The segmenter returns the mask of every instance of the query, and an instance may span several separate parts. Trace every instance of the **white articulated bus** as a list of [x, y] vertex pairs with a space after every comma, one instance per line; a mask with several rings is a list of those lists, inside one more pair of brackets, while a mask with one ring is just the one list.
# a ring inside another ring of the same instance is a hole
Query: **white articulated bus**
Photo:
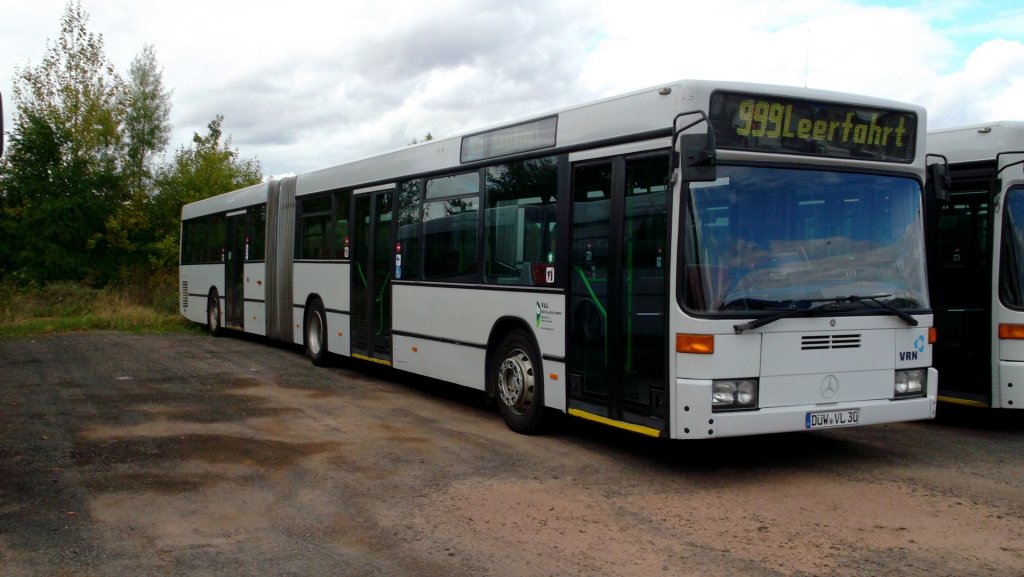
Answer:
[[460, 136], [427, 142], [385, 154], [216, 196], [182, 208], [181, 314], [217, 332], [231, 328], [303, 345], [315, 364], [333, 353], [483, 390], [495, 397], [502, 417], [514, 431], [532, 433], [551, 409], [659, 438], [697, 439], [933, 418], [938, 378], [931, 365], [933, 333], [926, 275], [924, 234], [925, 110], [916, 106], [840, 93], [738, 83], [681, 81]]
[[933, 131], [928, 134], [928, 152], [941, 155], [948, 161], [951, 184], [949, 201], [932, 206], [928, 213], [931, 292], [939, 338], [935, 350], [935, 363], [943, 375], [943, 386], [939, 393], [940, 400], [958, 404], [997, 408], [1024, 408], [1024, 122], [997, 122]]

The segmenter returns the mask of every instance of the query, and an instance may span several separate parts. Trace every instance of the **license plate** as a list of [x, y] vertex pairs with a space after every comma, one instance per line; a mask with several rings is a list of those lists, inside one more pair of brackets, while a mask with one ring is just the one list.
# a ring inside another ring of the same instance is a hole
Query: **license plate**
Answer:
[[858, 425], [859, 421], [859, 408], [854, 409], [849, 409], [806, 413], [805, 424], [805, 429], [815, 429]]

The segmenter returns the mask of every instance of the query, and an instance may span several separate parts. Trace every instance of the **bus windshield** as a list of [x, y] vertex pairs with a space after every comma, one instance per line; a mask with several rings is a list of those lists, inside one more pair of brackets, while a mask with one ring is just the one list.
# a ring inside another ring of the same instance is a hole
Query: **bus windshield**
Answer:
[[1017, 310], [1024, 309], [1024, 188], [1015, 188], [1008, 191], [1006, 195], [1004, 228], [1002, 238], [1002, 253], [1000, 257], [1000, 271], [999, 284], [1000, 298], [1003, 304]]
[[[906, 177], [820, 170], [720, 165], [716, 182], [691, 184], [688, 202], [683, 203], [685, 229], [683, 279], [684, 306], [693, 313], [734, 315], [757, 310], [769, 315], [781, 310], [807, 308], [825, 300], [851, 296], [870, 297], [902, 309], [928, 309], [922, 218], [922, 195], [919, 181]], [[845, 308], [878, 311], [863, 302], [850, 300]]]

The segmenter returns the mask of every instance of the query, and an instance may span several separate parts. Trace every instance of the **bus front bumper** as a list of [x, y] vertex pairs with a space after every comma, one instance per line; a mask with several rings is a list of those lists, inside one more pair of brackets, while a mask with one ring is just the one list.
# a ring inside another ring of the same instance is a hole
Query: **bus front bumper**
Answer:
[[813, 404], [763, 408], [748, 411], [714, 412], [710, 410], [710, 381], [677, 379], [674, 394], [674, 415], [671, 428], [671, 437], [679, 439], [695, 439], [816, 430], [932, 419], [936, 414], [938, 374], [934, 368], [928, 368], [928, 391], [926, 396], [896, 400], [880, 399], [823, 404]]

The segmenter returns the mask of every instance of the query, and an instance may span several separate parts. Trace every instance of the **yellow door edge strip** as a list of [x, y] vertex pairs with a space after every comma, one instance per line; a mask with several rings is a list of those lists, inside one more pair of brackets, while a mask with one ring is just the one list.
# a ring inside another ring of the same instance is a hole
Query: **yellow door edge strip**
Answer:
[[982, 408], [990, 408], [989, 404], [983, 402], [946, 396], [937, 396], [938, 401], [951, 404]]
[[351, 357], [361, 360], [386, 366], [392, 366], [391, 361], [380, 359], [378, 359], [363, 355], [359, 354], [352, 354]]
[[652, 437], [661, 437], [661, 431], [650, 427], [614, 420], [577, 409], [569, 408], [567, 414], [587, 420], [622, 429]]

